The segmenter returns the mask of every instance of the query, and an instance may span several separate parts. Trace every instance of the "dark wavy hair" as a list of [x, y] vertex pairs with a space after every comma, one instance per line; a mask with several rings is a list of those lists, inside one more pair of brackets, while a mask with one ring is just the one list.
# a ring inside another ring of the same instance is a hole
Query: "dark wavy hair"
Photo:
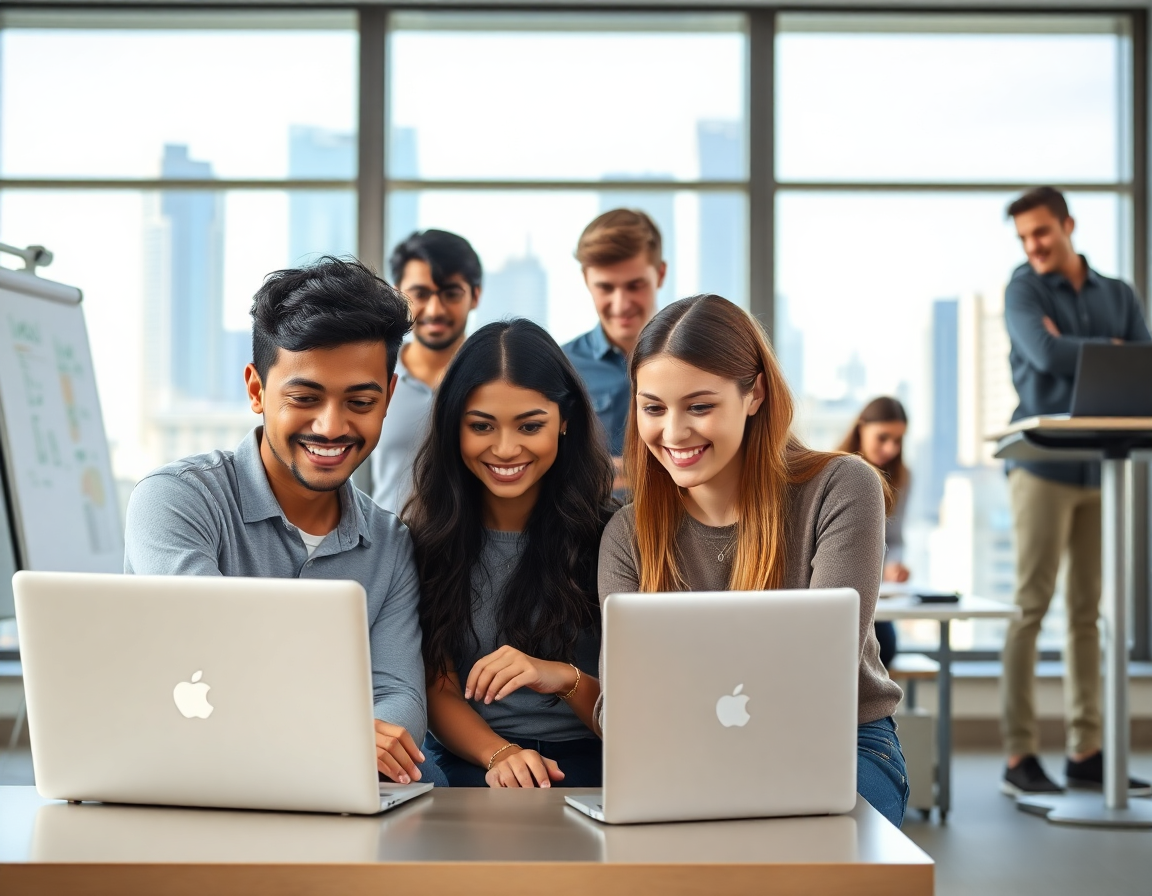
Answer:
[[381, 342], [386, 346], [388, 375], [394, 373], [401, 344], [412, 325], [408, 301], [368, 267], [355, 259], [326, 256], [303, 268], [280, 270], [270, 273], [254, 296], [250, 311], [253, 321], [252, 340], [253, 362], [262, 382], [267, 382], [268, 371], [275, 364], [280, 347], [292, 352], [330, 348], [361, 342]]
[[614, 508], [611, 496], [613, 467], [604, 435], [579, 375], [552, 337], [537, 324], [522, 318], [489, 323], [468, 338], [449, 366], [435, 398], [429, 430], [416, 459], [413, 495], [401, 514], [411, 531], [421, 588], [419, 612], [423, 635], [422, 646], [429, 683], [446, 674], [456, 657], [465, 655], [478, 644], [472, 617], [474, 598], [471, 574], [486, 538], [483, 522], [483, 483], [467, 468], [461, 456], [460, 428], [469, 395], [481, 385], [501, 381], [540, 393], [557, 404], [567, 427], [554, 463], [542, 479], [538, 499], [526, 525], [526, 545], [496, 616], [504, 642], [535, 657], [572, 662], [580, 630], [600, 627], [596, 578], [599, 544], [603, 530]]

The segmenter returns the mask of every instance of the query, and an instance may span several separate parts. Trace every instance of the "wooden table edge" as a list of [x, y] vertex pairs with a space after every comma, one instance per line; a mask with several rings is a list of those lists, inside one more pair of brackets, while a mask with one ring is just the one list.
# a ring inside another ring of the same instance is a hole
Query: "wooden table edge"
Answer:
[[546, 892], [553, 896], [678, 895], [723, 892], [730, 895], [817, 893], [826, 896], [930, 896], [934, 891], [934, 863], [928, 860], [905, 863], [836, 863], [756, 864], [710, 863], [646, 864], [582, 862], [420, 862], [347, 864], [159, 863], [12, 863], [0, 865], [0, 887], [6, 896], [66, 891], [70, 894], [162, 894], [166, 896], [187, 896], [209, 892], [216, 894], [341, 894], [379, 896], [382, 890], [429, 893], [468, 892], [470, 896], [501, 896]]

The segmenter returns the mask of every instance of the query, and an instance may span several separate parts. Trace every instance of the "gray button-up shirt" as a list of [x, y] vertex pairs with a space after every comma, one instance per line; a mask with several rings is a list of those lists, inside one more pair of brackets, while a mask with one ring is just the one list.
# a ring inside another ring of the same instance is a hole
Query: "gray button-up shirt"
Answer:
[[419, 590], [409, 531], [393, 514], [381, 510], [349, 481], [340, 488], [341, 519], [310, 557], [298, 530], [287, 520], [270, 487], [259, 451], [262, 427], [256, 427], [233, 452], [215, 451], [171, 463], [149, 474], [134, 488], [127, 511], [124, 570], [128, 574], [232, 576], [355, 580], [366, 589], [376, 719], [405, 727], [419, 745], [427, 728], [424, 666], [417, 610]]
[[[1090, 268], [1084, 259], [1087, 275], [1079, 293], [1061, 273], [1037, 274], [1027, 262], [1016, 269], [1005, 291], [1005, 318], [1011, 343], [1010, 360], [1012, 376], [1020, 401], [1012, 416], [1013, 421], [1037, 415], [1069, 413], [1080, 346], [1085, 343], [1109, 343], [1114, 337], [1127, 342], [1152, 342], [1142, 309], [1131, 287], [1117, 279], [1105, 277]], [[1047, 480], [1090, 487], [1100, 487], [1100, 467], [1096, 462], [1032, 462], [1008, 461], [1008, 467], [1020, 466]], [[1049, 334], [1042, 323], [1045, 316], [1051, 319], [1061, 334], [1058, 338]]]

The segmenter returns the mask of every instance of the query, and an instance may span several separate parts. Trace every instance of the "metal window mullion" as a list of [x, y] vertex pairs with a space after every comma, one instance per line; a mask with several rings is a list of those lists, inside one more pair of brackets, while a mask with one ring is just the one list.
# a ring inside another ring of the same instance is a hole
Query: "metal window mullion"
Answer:
[[748, 193], [748, 232], [749, 310], [765, 327], [771, 337], [774, 330], [776, 278], [775, 267], [775, 166], [774, 109], [775, 105], [774, 62], [776, 15], [774, 9], [758, 9], [748, 12], [748, 38], [747, 91], [749, 188]]
[[[357, 255], [361, 261], [379, 272], [383, 272], [384, 260], [385, 182], [385, 90], [387, 29], [389, 12], [385, 7], [362, 7], [359, 11], [359, 77], [357, 191]], [[370, 464], [361, 464], [352, 477], [355, 485], [368, 494], [372, 494], [373, 484]]]

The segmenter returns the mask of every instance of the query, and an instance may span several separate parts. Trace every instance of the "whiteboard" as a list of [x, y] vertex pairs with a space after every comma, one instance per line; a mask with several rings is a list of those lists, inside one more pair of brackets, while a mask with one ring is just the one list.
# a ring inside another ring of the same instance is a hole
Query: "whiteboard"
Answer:
[[0, 269], [0, 445], [20, 567], [31, 570], [122, 572], [124, 538], [79, 290], [25, 273]]

